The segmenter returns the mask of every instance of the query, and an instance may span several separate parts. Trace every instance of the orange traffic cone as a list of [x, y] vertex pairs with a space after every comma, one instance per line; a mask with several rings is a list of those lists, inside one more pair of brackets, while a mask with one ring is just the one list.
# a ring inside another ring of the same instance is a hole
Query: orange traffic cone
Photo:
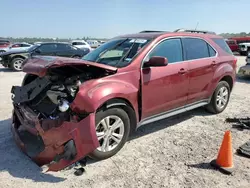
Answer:
[[230, 131], [226, 131], [224, 135], [223, 141], [220, 148], [218, 155], [216, 160], [211, 161], [210, 165], [211, 164], [214, 167], [227, 174], [231, 174], [232, 173], [234, 168], [233, 161], [232, 144], [231, 132]]

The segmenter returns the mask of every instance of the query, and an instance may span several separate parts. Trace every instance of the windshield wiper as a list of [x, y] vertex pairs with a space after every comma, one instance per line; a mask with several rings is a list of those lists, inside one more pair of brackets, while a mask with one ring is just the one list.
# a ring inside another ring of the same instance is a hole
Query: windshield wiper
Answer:
[[127, 57], [133, 48], [135, 44], [135, 41], [128, 50], [121, 58], [115, 65], [117, 67], [125, 58], [126, 57]]

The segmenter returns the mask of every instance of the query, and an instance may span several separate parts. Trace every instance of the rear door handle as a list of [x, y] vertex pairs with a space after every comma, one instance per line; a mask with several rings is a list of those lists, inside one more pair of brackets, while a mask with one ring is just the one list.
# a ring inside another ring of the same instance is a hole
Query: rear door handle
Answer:
[[178, 73], [181, 74], [185, 74], [187, 71], [183, 68], [181, 68]]

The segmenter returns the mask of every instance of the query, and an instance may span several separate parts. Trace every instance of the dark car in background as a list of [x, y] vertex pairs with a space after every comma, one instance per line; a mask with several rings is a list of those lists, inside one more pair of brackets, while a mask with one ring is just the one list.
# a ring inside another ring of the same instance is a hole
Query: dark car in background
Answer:
[[29, 48], [24, 50], [20, 50], [10, 51], [3, 53], [0, 54], [0, 62], [4, 67], [8, 67], [14, 69], [12, 70], [20, 71], [22, 70], [22, 66], [25, 60], [31, 56], [37, 55], [44, 56], [57, 56], [66, 57], [77, 58], [81, 58], [88, 53], [89, 53], [90, 50], [86, 48], [87, 49], [80, 49], [66, 43], [59, 43], [52, 42], [48, 43], [41, 43], [34, 45], [33, 46]]

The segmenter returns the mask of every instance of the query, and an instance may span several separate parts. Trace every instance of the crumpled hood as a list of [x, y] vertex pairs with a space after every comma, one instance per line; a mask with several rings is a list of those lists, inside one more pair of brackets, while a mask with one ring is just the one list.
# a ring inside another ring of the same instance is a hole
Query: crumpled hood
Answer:
[[61, 67], [65, 66], [76, 65], [83, 65], [92, 66], [104, 69], [108, 71], [115, 72], [117, 71], [117, 68], [110, 66], [102, 64], [91, 62], [85, 61], [85, 60], [70, 58], [59, 57], [51, 56], [35, 56], [33, 57], [28, 59], [25, 63], [23, 67], [23, 72], [25, 72], [31, 74], [37, 75], [40, 77], [42, 77], [46, 75], [48, 70], [51, 68]]

